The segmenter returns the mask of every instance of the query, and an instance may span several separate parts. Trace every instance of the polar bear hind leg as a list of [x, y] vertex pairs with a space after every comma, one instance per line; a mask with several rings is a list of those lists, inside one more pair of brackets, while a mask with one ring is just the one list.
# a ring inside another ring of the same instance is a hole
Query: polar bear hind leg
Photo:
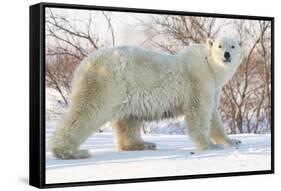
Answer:
[[89, 151], [85, 150], [79, 150], [80, 145], [83, 144], [86, 139], [92, 135], [92, 133], [96, 132], [101, 125], [103, 125], [106, 120], [104, 115], [107, 111], [103, 105], [98, 103], [103, 103], [101, 92], [97, 90], [96, 86], [91, 86], [94, 88], [89, 90], [85, 89], [84, 91], [80, 89], [86, 85], [83, 79], [73, 87], [73, 89], [70, 101], [70, 105], [63, 118], [59, 123], [57, 128], [52, 137], [49, 144], [49, 148], [55, 157], [63, 159], [78, 159], [91, 157]]
[[130, 118], [124, 119], [120, 119], [114, 122], [113, 126], [114, 132], [115, 142], [118, 150], [155, 150], [156, 148], [156, 144], [149, 142], [145, 142], [141, 137], [141, 132], [142, 122], [139, 120], [132, 117]]
[[85, 112], [68, 111], [62, 121], [61, 121], [50, 142], [49, 147], [55, 157], [63, 159], [75, 159], [86, 158], [90, 157], [89, 151], [85, 150], [78, 150], [80, 145], [91, 135], [94, 130], [90, 124], [90, 119]]

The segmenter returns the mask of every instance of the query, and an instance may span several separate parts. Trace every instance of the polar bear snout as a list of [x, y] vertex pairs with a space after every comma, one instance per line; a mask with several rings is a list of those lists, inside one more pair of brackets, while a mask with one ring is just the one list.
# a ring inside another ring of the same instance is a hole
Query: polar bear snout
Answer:
[[224, 53], [224, 62], [231, 62], [231, 56], [230, 52], [226, 51]]

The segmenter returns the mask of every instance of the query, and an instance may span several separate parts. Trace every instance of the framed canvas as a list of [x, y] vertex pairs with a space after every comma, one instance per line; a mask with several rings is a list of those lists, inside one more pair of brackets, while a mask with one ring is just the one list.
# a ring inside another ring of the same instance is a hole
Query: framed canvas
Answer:
[[39, 3], [30, 7], [30, 185], [42, 188], [153, 181], [265, 174], [274, 173], [274, 18], [261, 16], [236, 15], [141, 9], [46, 3]]

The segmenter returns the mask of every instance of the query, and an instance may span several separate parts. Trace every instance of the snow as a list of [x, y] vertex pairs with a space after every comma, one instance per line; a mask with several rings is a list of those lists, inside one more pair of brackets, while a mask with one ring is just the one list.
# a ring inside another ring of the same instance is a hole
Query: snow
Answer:
[[[65, 160], [55, 159], [47, 149], [46, 152], [46, 184], [54, 183], [76, 182], [121, 179], [125, 179], [151, 177], [174, 176], [182, 175], [205, 174], [231, 172], [270, 170], [271, 166], [271, 134], [254, 134], [232, 135], [230, 137], [242, 140], [242, 144], [239, 149], [231, 148], [227, 148], [219, 150], [200, 151], [196, 151], [194, 145], [186, 135], [149, 134], [142, 137], [147, 141], [151, 141], [157, 144], [157, 150], [153, 151], [116, 151], [112, 134], [108, 133], [98, 133], [94, 134], [82, 145], [82, 149], [90, 149], [92, 157], [88, 159], [74, 160]], [[46, 141], [48, 141], [54, 130], [54, 124], [48, 124], [46, 131]]]

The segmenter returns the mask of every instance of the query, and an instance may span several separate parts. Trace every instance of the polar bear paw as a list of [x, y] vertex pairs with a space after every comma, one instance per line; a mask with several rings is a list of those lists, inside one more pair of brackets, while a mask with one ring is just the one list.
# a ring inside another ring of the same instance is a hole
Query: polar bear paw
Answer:
[[220, 144], [211, 144], [210, 146], [209, 144], [208, 150], [219, 150], [224, 149], [224, 146]]
[[199, 150], [220, 150], [224, 148], [224, 146], [220, 144], [214, 144], [213, 143], [203, 146], [200, 147]]
[[141, 143], [136, 143], [130, 148], [127, 150], [155, 150], [156, 148], [156, 144], [151, 142], [139, 142]]
[[143, 146], [144, 149], [142, 150], [155, 150], [156, 148], [156, 144], [151, 142], [145, 142], [144, 141]]
[[227, 146], [230, 147], [232, 147], [239, 148], [239, 147], [242, 143], [240, 140], [236, 139], [229, 139], [227, 142]]
[[57, 151], [58, 152], [54, 151], [53, 152], [53, 153], [56, 158], [65, 159], [81, 159], [90, 158], [91, 156], [90, 152], [87, 150], [77, 150], [75, 151], [59, 151], [61, 152]]
[[155, 150], [156, 148], [156, 144], [151, 142], [139, 142], [135, 143], [131, 143], [130, 145], [121, 145], [117, 146], [119, 147], [119, 150], [124, 151], [129, 151], [144, 150]]

